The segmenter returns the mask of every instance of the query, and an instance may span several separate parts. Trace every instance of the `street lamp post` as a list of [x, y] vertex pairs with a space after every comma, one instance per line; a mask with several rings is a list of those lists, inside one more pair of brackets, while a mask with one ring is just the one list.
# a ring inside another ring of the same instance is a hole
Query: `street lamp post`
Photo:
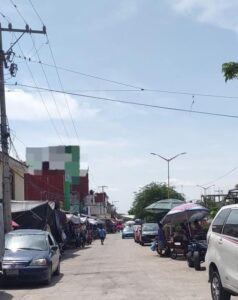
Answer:
[[180, 153], [170, 158], [166, 158], [156, 153], [149, 153], [152, 155], [157, 156], [161, 158], [166, 161], [167, 161], [168, 169], [168, 200], [169, 198], [170, 179], [170, 162], [179, 156], [182, 155], [186, 154], [186, 152], [181, 152], [183, 153]]
[[213, 185], [215, 184], [211, 185], [207, 187], [202, 186], [200, 185], [196, 185], [197, 187], [202, 188], [204, 192], [203, 193], [205, 202], [203, 203], [206, 203], [206, 193], [208, 189], [216, 185]]

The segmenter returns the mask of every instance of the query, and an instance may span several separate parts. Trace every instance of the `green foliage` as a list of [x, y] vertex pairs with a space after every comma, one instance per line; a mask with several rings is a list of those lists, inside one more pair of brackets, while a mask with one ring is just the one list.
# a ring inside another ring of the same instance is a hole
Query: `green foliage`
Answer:
[[224, 75], [226, 83], [228, 80], [237, 79], [238, 79], [238, 63], [234, 62], [227, 62], [229, 63], [224, 63], [222, 66], [222, 71]]
[[[164, 184], [160, 183], [158, 184], [153, 182], [143, 187], [137, 192], [135, 192], [134, 200], [131, 208], [128, 213], [131, 214], [135, 215], [135, 217], [141, 219], [152, 222], [157, 220], [161, 218], [161, 216], [154, 214], [152, 214], [144, 210], [144, 208], [155, 202], [159, 200], [166, 199], [167, 199], [168, 193], [168, 187]], [[171, 198], [179, 199], [180, 200], [184, 200], [184, 197], [179, 193], [174, 190], [174, 188], [170, 187], [169, 191], [170, 197]]]
[[209, 209], [210, 210], [209, 214], [212, 219], [213, 219], [220, 208], [222, 206], [218, 203], [220, 202], [215, 202], [215, 200], [208, 196], [209, 197], [204, 197], [202, 201], [198, 201], [199, 204]]

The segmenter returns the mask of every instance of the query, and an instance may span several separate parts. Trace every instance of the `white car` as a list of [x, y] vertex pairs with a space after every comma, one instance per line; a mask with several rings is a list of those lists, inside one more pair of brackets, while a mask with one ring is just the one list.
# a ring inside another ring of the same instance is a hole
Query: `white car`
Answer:
[[212, 222], [207, 235], [208, 247], [206, 255], [206, 264], [209, 276], [209, 281], [211, 284], [211, 292], [213, 300], [230, 300], [231, 295], [238, 296], [238, 204], [235, 204], [222, 207]]

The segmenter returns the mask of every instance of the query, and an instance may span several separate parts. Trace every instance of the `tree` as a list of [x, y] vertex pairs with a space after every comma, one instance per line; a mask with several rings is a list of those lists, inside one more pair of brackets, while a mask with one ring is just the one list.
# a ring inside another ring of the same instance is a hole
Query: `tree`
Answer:
[[[165, 184], [152, 182], [142, 188], [137, 192], [135, 192], [134, 202], [133, 200], [132, 206], [128, 213], [131, 214], [135, 215], [136, 218], [143, 219], [149, 221], [155, 221], [158, 216], [150, 213], [144, 210], [144, 208], [153, 203], [159, 200], [166, 199], [168, 194], [168, 188]], [[169, 190], [170, 197], [175, 199], [184, 200], [184, 199], [183, 195], [175, 191], [173, 187], [170, 187]]]
[[227, 62], [229, 63], [224, 63], [222, 66], [222, 71], [224, 75], [226, 83], [228, 80], [237, 79], [238, 79], [238, 63], [234, 62]]

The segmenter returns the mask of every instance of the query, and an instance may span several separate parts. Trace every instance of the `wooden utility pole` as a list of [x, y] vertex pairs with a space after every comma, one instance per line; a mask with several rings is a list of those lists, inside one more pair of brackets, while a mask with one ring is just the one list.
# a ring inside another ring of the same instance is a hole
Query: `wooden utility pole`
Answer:
[[[11, 24], [9, 24], [8, 28], [2, 28], [0, 22], [0, 101], [1, 123], [1, 136], [2, 158], [2, 199], [3, 209], [4, 229], [5, 233], [11, 231], [12, 227], [11, 220], [12, 222], [11, 213], [11, 192], [10, 179], [9, 156], [9, 143], [10, 133], [7, 122], [5, 95], [4, 72], [4, 68], [9, 69], [11, 76], [15, 77], [17, 69], [16, 64], [12, 63], [10, 57], [13, 53], [12, 48], [26, 32], [31, 34], [35, 33], [42, 34], [46, 34], [46, 29], [44, 25], [43, 30], [32, 30], [27, 24], [25, 29], [13, 29]], [[8, 32], [21, 33], [20, 37], [16, 40], [6, 52], [3, 51], [2, 34], [4, 31]], [[8, 62], [10, 64], [8, 67]]]

